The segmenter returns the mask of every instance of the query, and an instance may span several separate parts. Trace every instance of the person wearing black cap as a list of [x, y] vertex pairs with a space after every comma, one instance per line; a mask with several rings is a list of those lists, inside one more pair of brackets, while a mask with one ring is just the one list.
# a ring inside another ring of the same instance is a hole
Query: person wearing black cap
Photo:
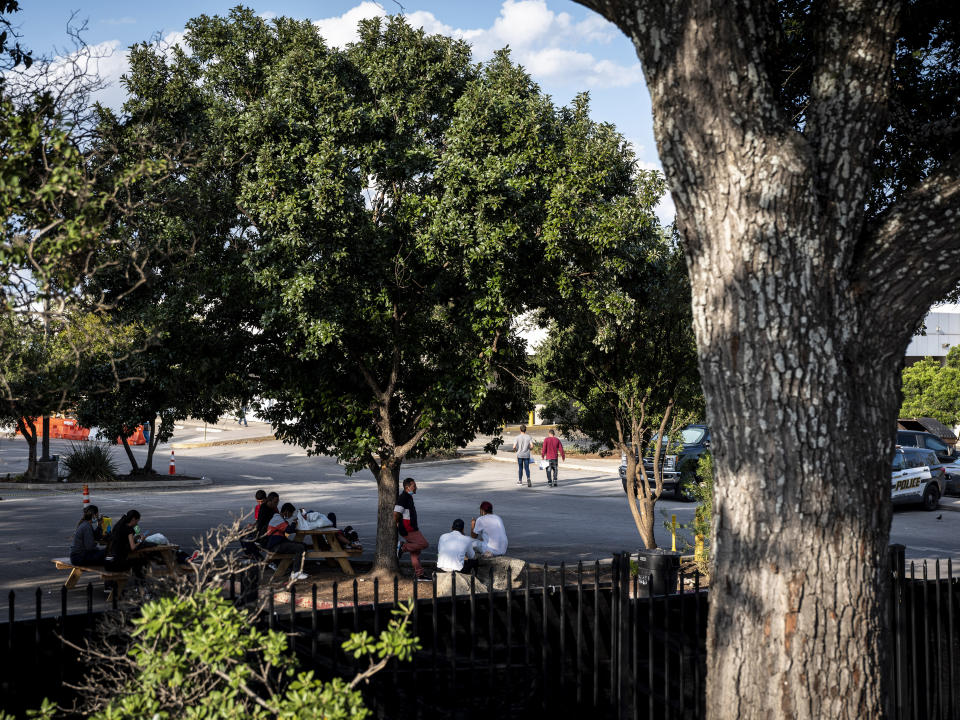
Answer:
[[471, 537], [480, 540], [479, 549], [484, 557], [488, 557], [504, 555], [507, 550], [508, 543], [504, 525], [500, 516], [493, 513], [493, 505], [488, 501], [483, 501], [480, 505], [481, 518], [471, 518]]
[[463, 534], [465, 525], [463, 519], [455, 519], [452, 524], [451, 532], [441, 535], [438, 542], [438, 551], [437, 568], [444, 571], [469, 573], [475, 570], [478, 564], [474, 548], [474, 541]]

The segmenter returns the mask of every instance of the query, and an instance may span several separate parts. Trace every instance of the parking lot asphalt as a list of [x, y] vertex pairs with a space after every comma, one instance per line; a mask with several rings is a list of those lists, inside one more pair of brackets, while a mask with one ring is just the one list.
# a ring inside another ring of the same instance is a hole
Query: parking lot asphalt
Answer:
[[[376, 485], [369, 470], [347, 477], [342, 466], [330, 457], [308, 456], [304, 450], [275, 441], [251, 441], [269, 434], [268, 427], [251, 421], [247, 428], [223, 421], [218, 427], [189, 422], [180, 426], [173, 440], [178, 473], [209, 478], [211, 485], [190, 489], [146, 489], [134, 486], [101, 491], [95, 489], [91, 500], [105, 513], [117, 518], [130, 507], [140, 510], [144, 529], [160, 532], [187, 548], [207, 529], [251, 510], [256, 489], [275, 490], [298, 507], [337, 512], [340, 527], [350, 524], [358, 530], [370, 559], [375, 536]], [[620, 460], [577, 460], [572, 455], [560, 467], [560, 488], [547, 488], [543, 471], [532, 467], [533, 489], [516, 485], [516, 461], [511, 453], [501, 453], [498, 460], [480, 457], [462, 460], [405, 464], [402, 475], [416, 477], [420, 488], [416, 498], [422, 527], [431, 547], [423, 555], [427, 562], [435, 558], [435, 542], [457, 517], [467, 521], [478, 514], [479, 501], [490, 500], [506, 524], [510, 543], [509, 553], [536, 562], [576, 564], [608, 558], [612, 552], [638, 549], [641, 544], [615, 470]], [[53, 486], [41, 492], [0, 485], [0, 588], [57, 587], [65, 574], [54, 569], [50, 558], [65, 555], [82, 507], [79, 491]], [[905, 508], [895, 511], [890, 541], [906, 544], [908, 559], [951, 557], [960, 572], [960, 511], [960, 498], [947, 498], [936, 514]], [[669, 521], [673, 514], [681, 524], [692, 521], [694, 504], [664, 499], [658, 503], [657, 539], [661, 546], [670, 546]], [[22, 439], [0, 441], [0, 474], [22, 471], [26, 463], [26, 445]], [[171, 450], [169, 443], [158, 450], [154, 467], [165, 469]], [[118, 467], [130, 467], [121, 448], [114, 448]], [[689, 533], [681, 529], [678, 549], [685, 549], [690, 541]], [[69, 444], [53, 440], [52, 453], [64, 453]], [[145, 450], [138, 448], [134, 454], [142, 459]]]

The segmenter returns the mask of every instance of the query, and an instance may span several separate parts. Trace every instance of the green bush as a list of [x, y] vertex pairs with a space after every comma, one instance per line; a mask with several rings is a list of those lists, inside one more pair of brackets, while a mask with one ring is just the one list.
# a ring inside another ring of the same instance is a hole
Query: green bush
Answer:
[[68, 478], [73, 481], [80, 482], [98, 482], [115, 480], [118, 473], [117, 467], [107, 444], [95, 442], [87, 442], [80, 444], [71, 444], [69, 452], [61, 462], [68, 472]]
[[[698, 502], [693, 523], [694, 534], [703, 536], [705, 548], [709, 548], [712, 524], [712, 510], [714, 474], [711, 453], [705, 453], [700, 459], [697, 469], [697, 481], [692, 488], [694, 498]], [[697, 558], [698, 565], [701, 572], [710, 575], [709, 558], [708, 550], [708, 558]]]

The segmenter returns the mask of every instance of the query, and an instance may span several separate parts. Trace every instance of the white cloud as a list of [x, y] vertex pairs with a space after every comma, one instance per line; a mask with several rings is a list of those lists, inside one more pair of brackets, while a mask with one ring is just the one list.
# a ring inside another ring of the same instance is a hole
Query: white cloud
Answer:
[[661, 223], [665, 225], [673, 223], [676, 215], [676, 208], [671, 195], [668, 191], [662, 198], [660, 202], [654, 210]]
[[[441, 22], [429, 11], [416, 11], [405, 16], [412, 26], [423, 28], [427, 33], [438, 33], [461, 39], [471, 44], [475, 61], [488, 61], [496, 50], [509, 45], [513, 59], [527, 69], [535, 81], [552, 83], [578, 89], [625, 87], [643, 81], [639, 62], [627, 66], [598, 58], [585, 47], [594, 44], [608, 44], [617, 32], [613, 25], [595, 14], [580, 22], [574, 22], [569, 13], [557, 13], [547, 7], [545, 0], [504, 0], [500, 14], [489, 28], [454, 28]], [[353, 13], [357, 20], [365, 12], [373, 12], [372, 3], [365, 2], [343, 15], [325, 22], [343, 23]]]
[[[642, 83], [643, 78], [639, 63], [625, 65], [598, 57], [593, 51], [597, 45], [607, 45], [618, 31], [612, 24], [594, 13], [576, 23], [569, 13], [552, 11], [543, 0], [503, 0], [497, 19], [487, 28], [456, 28], [444, 23], [429, 11], [413, 11], [405, 15], [409, 23], [430, 33], [443, 34], [466, 41], [472, 45], [474, 59], [481, 62], [489, 60], [495, 51], [506, 46], [510, 47], [513, 60], [526, 68], [536, 82], [577, 90], [584, 90], [627, 87]], [[341, 15], [313, 21], [328, 44], [341, 48], [358, 39], [357, 26], [360, 20], [387, 16], [387, 10], [380, 3], [364, 0]], [[98, 68], [104, 78], [113, 84], [98, 99], [112, 107], [120, 107], [123, 91], [118, 81], [121, 74], [127, 70], [127, 51], [119, 49], [119, 42], [112, 41], [100, 45], [111, 50], [110, 56], [98, 60]], [[165, 46], [183, 45], [183, 31], [169, 34], [162, 39]], [[127, 22], [130, 18], [100, 22]], [[263, 18], [272, 18], [274, 13], [262, 13]]]
[[[624, 65], [598, 58], [582, 46], [593, 44], [608, 45], [617, 31], [613, 25], [596, 14], [576, 23], [568, 13], [557, 13], [547, 7], [545, 0], [504, 0], [498, 17], [489, 28], [456, 28], [441, 21], [432, 12], [420, 10], [406, 13], [405, 17], [410, 24], [431, 34], [442, 34], [466, 41], [472, 46], [474, 59], [481, 62], [489, 60], [497, 50], [509, 45], [514, 60], [526, 68], [536, 82], [548, 81], [577, 89], [624, 87], [639, 83], [643, 79], [639, 63]], [[329, 45], [341, 47], [358, 39], [357, 24], [362, 19], [386, 16], [387, 12], [377, 3], [364, 1], [339, 16], [313, 21]]]
[[378, 3], [366, 1], [348, 11], [342, 15], [330, 18], [314, 21], [314, 25], [318, 28], [321, 35], [330, 46], [343, 47], [349, 43], [357, 41], [359, 37], [357, 27], [360, 20], [376, 17], [384, 17], [387, 13]]

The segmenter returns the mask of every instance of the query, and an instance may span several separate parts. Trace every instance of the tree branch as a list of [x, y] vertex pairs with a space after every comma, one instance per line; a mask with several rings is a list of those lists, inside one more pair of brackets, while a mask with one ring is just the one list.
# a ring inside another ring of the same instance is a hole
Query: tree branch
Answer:
[[809, 139], [816, 158], [817, 185], [828, 217], [827, 227], [836, 227], [838, 231], [859, 225], [850, 218], [862, 218], [865, 210], [863, 198], [870, 183], [873, 158], [878, 139], [886, 127], [885, 119], [894, 62], [900, 3], [893, 0], [831, 0], [818, 10], [813, 79], [804, 135]]
[[402, 458], [422, 439], [422, 437], [434, 427], [435, 423], [430, 423], [429, 425], [416, 431], [410, 440], [396, 448], [395, 453], [395, 457]]
[[929, 306], [956, 286], [960, 275], [960, 229], [960, 151], [947, 163], [899, 201], [866, 229], [858, 248], [853, 266], [860, 273], [851, 286], [854, 293], [861, 295], [860, 304], [865, 313], [883, 312], [891, 328], [905, 340], [915, 331], [918, 319], [913, 308]]

